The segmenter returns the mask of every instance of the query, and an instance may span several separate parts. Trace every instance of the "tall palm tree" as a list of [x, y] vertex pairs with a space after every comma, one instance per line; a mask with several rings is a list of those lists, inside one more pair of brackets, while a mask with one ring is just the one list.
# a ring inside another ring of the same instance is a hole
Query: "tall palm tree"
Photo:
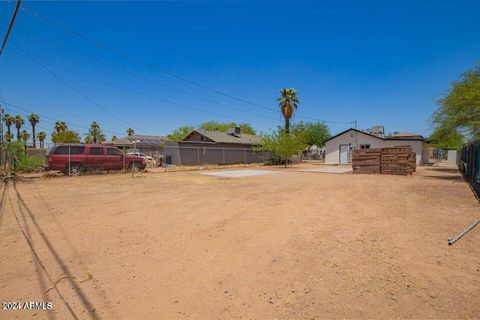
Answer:
[[40, 144], [40, 148], [44, 148], [44, 142], [47, 136], [47, 135], [44, 131], [40, 131], [37, 136], [38, 139]]
[[3, 119], [2, 119], [5, 123], [7, 127], [7, 130], [6, 141], [9, 142], [11, 141], [11, 127], [13, 123], [13, 118], [10, 114], [6, 113], [3, 117]]
[[30, 123], [32, 127], [32, 134], [33, 144], [33, 148], [36, 148], [36, 139], [35, 128], [36, 124], [40, 121], [40, 118], [38, 114], [33, 113], [28, 116], [28, 120]]
[[68, 129], [67, 124], [63, 121], [56, 121], [55, 124], [54, 128], [58, 134], [59, 133], [65, 131]]
[[95, 121], [93, 121], [90, 126], [90, 128], [85, 140], [86, 143], [94, 143], [92, 144], [103, 143], [106, 139], [106, 138], [102, 131], [101, 132], [100, 125]]
[[127, 131], [127, 135], [130, 136], [134, 135], [135, 133], [133, 129], [132, 128], [128, 128]]
[[17, 140], [20, 141], [21, 139], [21, 137], [20, 130], [24, 123], [24, 122], [23, 118], [19, 115], [16, 115], [13, 119], [13, 121], [17, 130]]
[[285, 132], [289, 133], [290, 124], [290, 120], [294, 112], [297, 108], [300, 101], [296, 95], [297, 91], [293, 88], [287, 89], [285, 88], [280, 90], [280, 96], [277, 100], [279, 103], [280, 109], [282, 114], [285, 119]]

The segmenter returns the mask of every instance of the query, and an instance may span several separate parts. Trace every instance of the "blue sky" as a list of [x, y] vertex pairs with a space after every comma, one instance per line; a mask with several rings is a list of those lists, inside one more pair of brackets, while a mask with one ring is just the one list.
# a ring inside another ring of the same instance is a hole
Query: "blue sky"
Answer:
[[[7, 106], [9, 113], [27, 114], [20, 107], [56, 119], [86, 126], [93, 120], [97, 120], [108, 133], [122, 135], [129, 124], [135, 125], [137, 133], [166, 134], [180, 125], [194, 125], [207, 120], [250, 122], [258, 131], [266, 131], [283, 123], [275, 100], [281, 87], [293, 87], [298, 90], [301, 101], [295, 122], [303, 117], [341, 122], [327, 122], [333, 134], [351, 126], [347, 123], [357, 119], [359, 129], [381, 124], [385, 126], [387, 132], [406, 131], [429, 135], [428, 119], [436, 107], [434, 100], [446, 93], [450, 85], [463, 72], [480, 62], [480, 1], [175, 1], [115, 2], [27, 1], [20, 12], [5, 51], [0, 58], [0, 100], [16, 106]], [[161, 69], [208, 87], [267, 108], [255, 106], [221, 95], [170, 76]], [[14, 3], [0, 2], [0, 32], [3, 37]], [[42, 116], [40, 128], [51, 131], [54, 121]], [[156, 68], [152, 68], [116, 54], [115, 49]], [[70, 126], [83, 134], [86, 129]], [[80, 32], [81, 37], [64, 29]], [[191, 108], [207, 110], [213, 114]], [[104, 83], [113, 83], [117, 88]]]

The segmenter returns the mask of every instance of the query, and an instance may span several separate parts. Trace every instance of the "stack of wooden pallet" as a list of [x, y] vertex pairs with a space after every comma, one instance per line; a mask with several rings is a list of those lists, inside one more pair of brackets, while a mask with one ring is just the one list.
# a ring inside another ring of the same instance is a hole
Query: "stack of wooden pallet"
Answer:
[[354, 173], [373, 173], [404, 175], [412, 175], [416, 170], [416, 155], [410, 147], [394, 147], [390, 148], [366, 149], [353, 150], [352, 167]]
[[381, 149], [358, 149], [353, 151], [352, 164], [354, 174], [355, 173], [370, 173], [372, 174], [377, 173], [381, 173]]
[[384, 174], [405, 175], [409, 175], [413, 174], [416, 170], [416, 162], [415, 160], [416, 156], [410, 147], [393, 147], [391, 148], [382, 148], [381, 153], [381, 173]]

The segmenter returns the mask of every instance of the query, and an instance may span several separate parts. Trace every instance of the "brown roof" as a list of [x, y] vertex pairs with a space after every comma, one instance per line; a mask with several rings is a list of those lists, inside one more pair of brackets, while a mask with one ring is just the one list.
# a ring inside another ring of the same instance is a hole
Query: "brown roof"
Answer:
[[136, 141], [140, 145], [158, 145], [162, 143], [165, 139], [165, 138], [161, 136], [141, 135], [132, 135], [128, 136], [122, 137], [114, 141], [107, 142], [107, 144], [114, 145], [112, 146], [119, 145], [128, 145], [132, 144], [133, 146], [133, 142]]
[[229, 143], [248, 144], [258, 143], [261, 139], [259, 136], [246, 134], [231, 135], [221, 131], [209, 131], [201, 129], [195, 129], [188, 135], [182, 140], [187, 142], [189, 138], [193, 133], [198, 133], [206, 137], [214, 142], [221, 143]]

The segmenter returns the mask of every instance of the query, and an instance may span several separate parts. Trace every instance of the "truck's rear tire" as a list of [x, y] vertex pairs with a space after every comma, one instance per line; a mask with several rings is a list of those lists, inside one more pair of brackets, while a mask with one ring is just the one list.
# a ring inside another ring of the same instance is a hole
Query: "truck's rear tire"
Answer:
[[130, 172], [131, 171], [138, 172], [141, 170], [141, 164], [137, 162], [132, 162], [134, 163], [130, 163], [128, 168]]
[[67, 165], [65, 169], [64, 174], [68, 176], [78, 176], [82, 174], [83, 170], [82, 166], [78, 164], [69, 164], [71, 165]]

